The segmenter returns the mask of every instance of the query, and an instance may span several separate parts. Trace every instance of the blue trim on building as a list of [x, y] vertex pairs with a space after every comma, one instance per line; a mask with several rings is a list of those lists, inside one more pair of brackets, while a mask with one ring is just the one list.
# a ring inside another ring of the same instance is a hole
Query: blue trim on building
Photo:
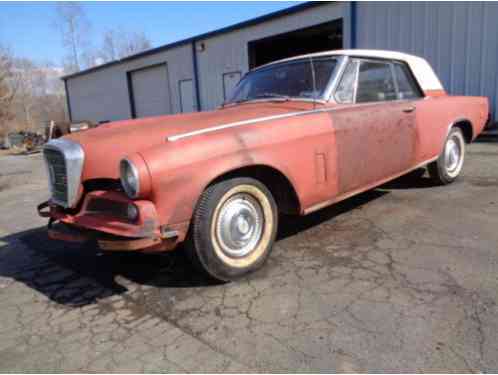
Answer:
[[202, 108], [200, 96], [200, 91], [199, 86], [200, 83], [198, 71], [198, 66], [196, 49], [195, 40], [192, 40], [192, 61], [194, 77], [195, 87], [196, 101], [196, 105], [197, 111], [201, 111]]
[[350, 6], [350, 40], [351, 48], [353, 49], [357, 47], [357, 37], [356, 33], [357, 29], [356, 21], [357, 17], [357, 2], [355, 1], [351, 1]]

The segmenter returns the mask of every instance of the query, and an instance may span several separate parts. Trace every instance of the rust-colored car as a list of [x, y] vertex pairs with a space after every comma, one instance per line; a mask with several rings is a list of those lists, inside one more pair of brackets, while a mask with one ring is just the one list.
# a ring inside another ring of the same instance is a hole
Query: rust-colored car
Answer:
[[40, 215], [50, 217], [49, 233], [52, 238], [74, 241], [96, 240], [101, 248], [108, 250], [167, 251], [183, 242], [192, 261], [219, 280], [233, 280], [261, 266], [269, 256], [277, 231], [279, 213], [304, 215], [384, 183], [417, 168], [427, 165], [431, 176], [437, 184], [449, 184], [459, 175], [464, 159], [465, 144], [470, 143], [482, 130], [488, 116], [488, 99], [480, 97], [449, 96], [428, 63], [419, 57], [394, 52], [367, 50], [342, 50], [296, 57], [262, 66], [246, 74], [235, 89], [231, 99], [215, 111], [174, 115], [115, 122], [49, 142], [43, 151], [50, 179], [51, 199], [39, 207]]

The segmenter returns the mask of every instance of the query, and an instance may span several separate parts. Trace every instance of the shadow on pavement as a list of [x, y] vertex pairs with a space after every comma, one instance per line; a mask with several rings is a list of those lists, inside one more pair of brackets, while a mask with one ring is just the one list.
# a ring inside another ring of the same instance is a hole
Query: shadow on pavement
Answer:
[[315, 212], [306, 216], [280, 216], [279, 230], [277, 240], [281, 240], [318, 225], [342, 214], [362, 206], [387, 194], [387, 192], [378, 190], [371, 190], [352, 197]]
[[[12, 278], [45, 295], [53, 301], [57, 303], [75, 307], [94, 303], [98, 300], [126, 292], [130, 289], [144, 285], [165, 288], [213, 287], [220, 284], [194, 269], [181, 247], [174, 251], [162, 254], [147, 254], [120, 252], [102, 253], [95, 245], [74, 245], [48, 239], [45, 226], [6, 236], [0, 240], [6, 243], [0, 251], [0, 277]], [[304, 217], [282, 217], [277, 241], [293, 235], [332, 219], [344, 213], [366, 204], [388, 193], [384, 191], [372, 190]]]
[[45, 226], [1, 238], [7, 245], [0, 254], [0, 276], [13, 278], [47, 296], [55, 302], [72, 306], [80, 306], [94, 303], [99, 299], [126, 292], [132, 284], [177, 288], [216, 286], [216, 282], [194, 269], [184, 255], [181, 248], [173, 252], [161, 254], [143, 254], [132, 252], [102, 252], [92, 243], [78, 245], [51, 240], [47, 236]]
[[498, 127], [495, 127], [493, 130], [485, 132], [478, 136], [473, 142], [480, 143], [498, 143]]
[[431, 188], [438, 187], [431, 179], [426, 172], [426, 168], [419, 168], [407, 174], [385, 184], [379, 187], [379, 189], [393, 190], [402, 189], [410, 189]]

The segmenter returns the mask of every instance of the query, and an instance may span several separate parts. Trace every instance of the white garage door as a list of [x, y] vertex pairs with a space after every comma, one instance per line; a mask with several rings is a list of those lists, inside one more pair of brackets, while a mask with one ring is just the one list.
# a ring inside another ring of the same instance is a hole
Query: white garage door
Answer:
[[146, 68], [131, 72], [132, 98], [134, 106], [134, 114], [136, 118], [168, 114], [172, 112], [169, 85], [168, 69], [166, 63], [152, 67]]

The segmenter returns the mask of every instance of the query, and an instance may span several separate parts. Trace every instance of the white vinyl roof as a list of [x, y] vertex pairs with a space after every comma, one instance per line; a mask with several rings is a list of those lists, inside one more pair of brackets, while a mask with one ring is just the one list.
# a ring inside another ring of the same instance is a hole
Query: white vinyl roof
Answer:
[[278, 63], [309, 57], [332, 56], [346, 56], [357, 57], [378, 58], [402, 61], [407, 63], [412, 71], [420, 86], [424, 91], [439, 90], [445, 90], [429, 63], [424, 59], [420, 57], [404, 53], [393, 51], [377, 50], [355, 49], [351, 49], [349, 50], [335, 50], [329, 51], [297, 56], [273, 62], [266, 65], [267, 66]]

